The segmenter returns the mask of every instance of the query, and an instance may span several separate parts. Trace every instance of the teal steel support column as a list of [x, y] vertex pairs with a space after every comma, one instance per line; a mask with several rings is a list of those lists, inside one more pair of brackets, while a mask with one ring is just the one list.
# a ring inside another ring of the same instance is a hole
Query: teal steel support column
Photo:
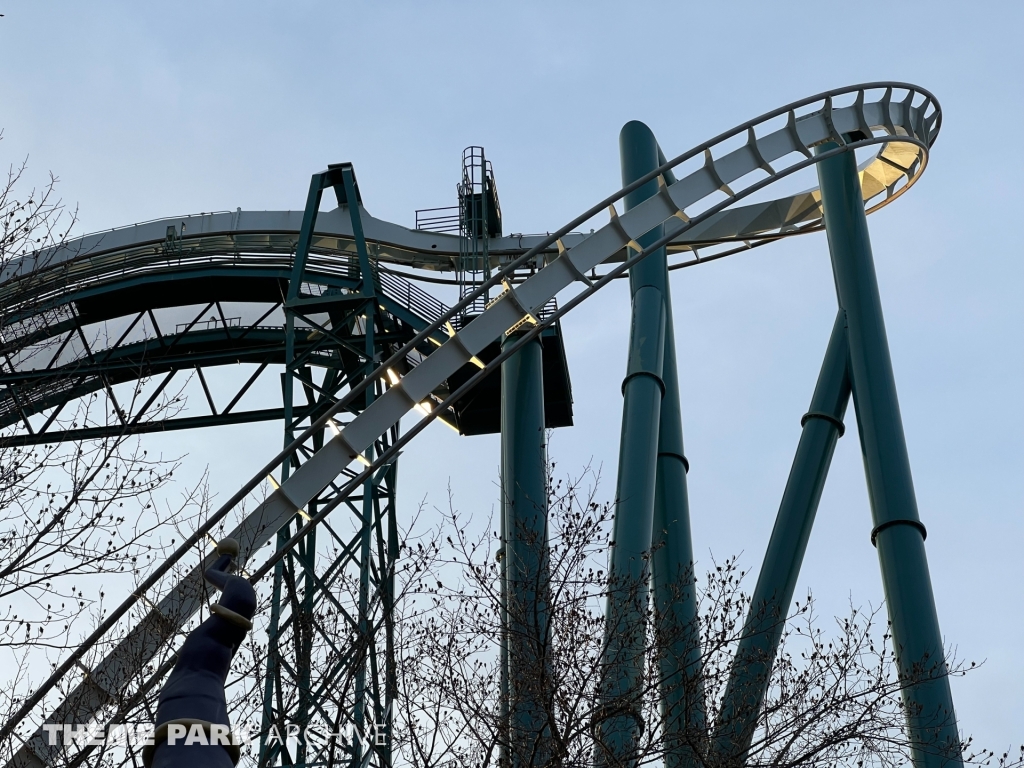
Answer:
[[[392, 704], [397, 688], [393, 631], [394, 560], [399, 546], [394, 504], [396, 469], [393, 463], [363, 484], [361, 503], [357, 513], [361, 528], [356, 552], [346, 552], [342, 557], [359, 565], [359, 585], [355, 650], [351, 658], [340, 661], [354, 668], [352, 686], [344, 698], [352, 700], [351, 723], [357, 729], [349, 761], [354, 767], [365, 768], [375, 756], [378, 765], [389, 766], [392, 758], [390, 746], [373, 743], [369, 730], [391, 734]], [[316, 606], [325, 588], [316, 575], [316, 528], [312, 529], [293, 553], [275, 564], [259, 762], [304, 766], [307, 761], [307, 742], [300, 740], [295, 754], [287, 753], [287, 744], [268, 745], [270, 727], [276, 724], [283, 734], [286, 724], [304, 727], [315, 713], [323, 714], [319, 701], [324, 683], [314, 690], [313, 677], [326, 671], [315, 669], [313, 655]], [[347, 207], [352, 224], [357, 260], [349, 269], [350, 276], [358, 269], [362, 304], [354, 316], [346, 314], [347, 330], [352, 336], [364, 335], [361, 368], [344, 372], [351, 387], [374, 370], [379, 344], [377, 282], [361, 223], [358, 189], [352, 165], [344, 162], [312, 176], [285, 300], [286, 326], [285, 372], [282, 376], [286, 445], [292, 442], [296, 429], [313, 409], [295, 410], [296, 378], [312, 391], [312, 374], [296, 361], [296, 335], [302, 331], [298, 321], [306, 311], [322, 311], [325, 297], [302, 294], [307, 258], [314, 243], [317, 215], [324, 190], [331, 186], [340, 206]], [[375, 635], [378, 628], [371, 615], [371, 586], [378, 586], [384, 611], [385, 651], [383, 697], [380, 693], [380, 668]], [[284, 663], [278, 656], [283, 648], [282, 633], [291, 631], [295, 657], [293, 664]], [[301, 457], [293, 455], [281, 465], [282, 481], [299, 466]], [[375, 385], [365, 390], [363, 404], [351, 406], [355, 411], [370, 406], [380, 389]], [[294, 518], [278, 534], [279, 548], [290, 539], [292, 524], [301, 528], [300, 520]], [[380, 499], [384, 498], [389, 518], [386, 544]], [[364, 450], [364, 457], [372, 459], [385, 438]], [[334, 373], [326, 374], [324, 392], [334, 389]], [[323, 447], [322, 432], [311, 440], [314, 452]], [[321, 499], [313, 498], [306, 511], [314, 515]], [[374, 536], [378, 544], [376, 569], [372, 561]], [[298, 694], [296, 702], [287, 684], [295, 684]], [[283, 616], [286, 594], [291, 616]], [[300, 580], [295, 569], [301, 565], [305, 576]], [[387, 487], [386, 496], [377, 488], [383, 481]]]
[[[259, 755], [267, 763], [270, 730], [274, 725], [274, 693], [280, 684], [278, 664], [281, 605], [285, 563], [285, 558], [275, 564], [272, 594], [270, 624], [268, 628], [268, 647], [261, 724]], [[314, 174], [311, 179], [300, 234], [288, 287], [287, 301], [293, 304], [298, 297], [323, 188], [322, 174]], [[284, 446], [290, 445], [294, 438], [294, 387], [293, 368], [295, 357], [295, 314], [285, 306], [285, 371], [281, 374], [284, 420]], [[282, 548], [291, 536], [291, 521], [277, 533], [277, 549]], [[281, 483], [288, 479], [292, 466], [290, 458], [281, 463]], [[297, 756], [288, 755], [288, 761], [295, 764]], [[308, 689], [300, 694], [304, 702]], [[278, 712], [278, 717], [283, 717], [283, 712]]]
[[[399, 557], [400, 545], [397, 522], [396, 492], [397, 488], [397, 462], [390, 464], [388, 472], [388, 504], [386, 557], [381, 557], [382, 563], [381, 570], [387, 573], [384, 592], [385, 650], [385, 676], [386, 686], [384, 700], [384, 713], [377, 721], [385, 726], [385, 743], [382, 747], [383, 757], [382, 763], [384, 767], [393, 765], [394, 751], [393, 706], [398, 697], [397, 650], [395, 646], [394, 618], [396, 565]], [[399, 435], [397, 426], [394, 435]]]
[[686, 475], [688, 465], [683, 448], [682, 426], [670, 296], [666, 280], [666, 311], [663, 380], [665, 388], [661, 409], [657, 463], [652, 546], [652, 581], [660, 666], [661, 710], [666, 768], [688, 768], [698, 765], [698, 757], [692, 752], [692, 744], [701, 743], [707, 731], [705, 694], [695, 585]]
[[[501, 436], [502, 506], [504, 523], [505, 623], [508, 665], [509, 711], [509, 738], [508, 763], [513, 768], [547, 764], [550, 758], [550, 730], [547, 726], [552, 704], [548, 617], [549, 594], [548, 545], [548, 488], [541, 342], [538, 337], [502, 363]], [[513, 336], [503, 340], [506, 344], [516, 340]]]
[[[663, 279], [663, 292], [666, 310], [663, 379], [665, 390], [661, 408], [653, 532], [652, 582], [655, 594], [655, 613], [659, 622], [657, 635], [661, 665], [661, 708], [666, 768], [686, 768], [699, 764], [691, 745], [702, 742], [707, 732], [705, 690], [702, 663], [687, 485], [688, 462], [684, 453], [681, 407], [675, 345], [670, 282], [668, 278], [667, 257], [654, 253], [650, 258], [659, 257], [658, 270]], [[643, 142], [643, 153], [649, 154], [650, 130], [637, 127], [634, 142]], [[655, 141], [657, 166], [665, 163], [664, 154]], [[631, 169], [633, 180], [642, 173], [642, 160]], [[668, 185], [676, 182], [670, 170], [665, 179]]]
[[509, 700], [510, 696], [509, 685], [509, 636], [508, 605], [508, 572], [507, 563], [508, 537], [505, 510], [503, 497], [500, 515], [500, 547], [497, 555], [500, 572], [500, 635], [499, 658], [500, 669], [499, 678], [499, 705], [498, 768], [509, 768]]
[[[958, 733], [939, 626], [924, 545], [926, 532], [919, 517], [867, 226], [860, 183], [853, 151], [817, 163], [825, 221], [839, 302], [847, 317], [851, 385], [874, 524], [871, 538], [877, 550], [899, 669], [907, 683], [903, 695], [916, 768], [962, 765]], [[836, 147], [830, 143], [818, 148], [819, 152]]]
[[[650, 572], [648, 561], [651, 552], [662, 401], [665, 391], [663, 377], [666, 327], [665, 276], [665, 254], [663, 249], [645, 259], [630, 270], [632, 312], [627, 373], [622, 385], [623, 411], [610, 564], [599, 719], [595, 757], [596, 766], [630, 766], [636, 762], [635, 740], [644, 725], [641, 715], [643, 671]], [[641, 123], [629, 122], [619, 134], [623, 182], [627, 184], [656, 166], [657, 144], [649, 129]], [[657, 193], [657, 181], [652, 181], [625, 197], [627, 209]], [[661, 226], [639, 239], [642, 248], [661, 236]]]
[[664, 307], [660, 291], [644, 285], [634, 295], [628, 367], [623, 387], [624, 400], [609, 577], [601, 690], [602, 708], [595, 757], [596, 766], [629, 766], [635, 763], [634, 745], [636, 736], [641, 729], [642, 677], [646, 636], [649, 569], [647, 564], [651, 548], [661, 400], [664, 386], [661, 378], [664, 350]]
[[[368, 619], [369, 605], [371, 540], [373, 531], [375, 485], [372, 475], [363, 484], [361, 508], [361, 527], [359, 552], [360, 574], [357, 615], [359, 646], [366, 655], [359, 659], [355, 677], [355, 696], [352, 715], [357, 734], [353, 741], [355, 747], [351, 760], [352, 768], [361, 768], [365, 755], [372, 751], [372, 743], [364, 743], [368, 725], [374, 722], [374, 712], [367, 712], [367, 669], [372, 629]], [[377, 314], [377, 302], [366, 242], [363, 234], [353, 174], [349, 166], [342, 169], [342, 179], [348, 205], [359, 262], [361, 294], [367, 298], [363, 311], [365, 370], [368, 376], [375, 369], [375, 321]], [[373, 383], [364, 392], [364, 408], [369, 408], [375, 399], [377, 384]], [[376, 442], [364, 450], [364, 458], [371, 462], [375, 456]], [[389, 734], [391, 723], [387, 722], [386, 727]], [[367, 713], [371, 717], [367, 723]]]
[[785, 490], [755, 589], [718, 718], [713, 745], [718, 765], [744, 765], [765, 694], [816, 513], [836, 444], [845, 430], [843, 421], [849, 400], [848, 352], [845, 313], [839, 310], [809, 408], [801, 421], [802, 431]]

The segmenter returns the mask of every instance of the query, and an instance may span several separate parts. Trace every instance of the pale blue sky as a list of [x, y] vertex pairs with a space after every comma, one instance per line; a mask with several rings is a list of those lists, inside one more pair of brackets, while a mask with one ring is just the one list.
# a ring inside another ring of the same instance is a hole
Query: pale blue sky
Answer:
[[[1021, 2], [784, 3], [496, 3], [192, 2], [163, 3], [0, 0], [0, 160], [5, 165], [28, 156], [36, 179], [51, 169], [60, 176], [64, 200], [80, 205], [82, 229], [89, 231], [164, 216], [209, 210], [302, 207], [310, 174], [332, 162], [353, 161], [369, 212], [411, 227], [415, 208], [452, 204], [462, 147], [483, 143], [495, 167], [507, 231], [552, 231], [618, 186], [617, 134], [627, 119], [647, 121], [670, 157], [746, 119], [823, 89], [872, 80], [905, 80], [932, 90], [943, 106], [944, 124], [927, 171], [916, 189], [869, 220], [889, 335], [943, 632], [961, 656], [988, 664], [953, 687], [962, 727], [995, 749], [1024, 738], [1024, 557], [1024, 406], [1024, 263], [1017, 234], [1024, 199], [1020, 188], [1024, 6]], [[701, 561], [743, 552], [743, 563], [756, 568], [764, 550], [836, 308], [825, 236], [813, 234], [672, 276], [696, 555]], [[578, 426], [554, 433], [552, 453], [567, 472], [592, 459], [605, 467], [605, 497], [613, 492], [628, 311], [625, 285], [604, 291], [564, 321]], [[812, 587], [826, 613], [881, 601], [881, 590], [856, 434], [852, 428], [838, 447], [797, 593]], [[402, 505], [411, 510], [422, 496], [442, 504], [449, 478], [461, 509], [486, 513], [496, 501], [497, 438], [461, 438], [436, 425], [402, 457]], [[210, 463], [215, 489], [225, 495], [280, 446], [275, 426], [152, 438], [160, 451], [191, 451], [186, 470], [194, 476]]]

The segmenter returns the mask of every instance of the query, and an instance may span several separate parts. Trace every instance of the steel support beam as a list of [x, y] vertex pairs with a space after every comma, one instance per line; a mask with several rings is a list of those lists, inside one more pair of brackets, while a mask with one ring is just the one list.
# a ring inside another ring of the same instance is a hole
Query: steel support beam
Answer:
[[[504, 362], [501, 369], [501, 458], [502, 510], [506, 538], [504, 542], [506, 595], [505, 599], [509, 692], [509, 766], [516, 768], [547, 764], [550, 757], [550, 730], [547, 726], [552, 704], [549, 645], [548, 488], [541, 339], [535, 338]], [[506, 344], [516, 341], [513, 336], [503, 340]]]
[[681, 413], [669, 284], [666, 278], [665, 289], [666, 322], [663, 379], [665, 387], [660, 419], [652, 545], [652, 579], [660, 671], [662, 731], [665, 742], [665, 768], [686, 768], [697, 765], [697, 757], [692, 750], [692, 744], [701, 739], [707, 730], [704, 680], [703, 676], [686, 474], [689, 466], [684, 454]]
[[500, 547], [497, 554], [500, 572], [500, 596], [499, 685], [499, 732], [497, 737], [498, 755], [498, 768], [509, 768], [510, 744], [509, 718], [510, 712], [509, 649], [508, 584], [508, 559], [507, 554], [508, 540], [507, 523], [503, 501], [500, 516]]
[[[635, 741], [644, 726], [641, 711], [650, 571], [648, 564], [652, 543], [662, 404], [665, 388], [663, 377], [666, 329], [666, 256], [663, 248], [649, 255], [630, 270], [632, 310], [627, 374], [623, 383], [623, 410], [609, 575], [601, 691], [602, 709], [595, 747], [596, 766], [630, 766], [636, 762]], [[631, 121], [619, 133], [623, 183], [627, 185], [657, 166], [657, 143], [648, 128], [641, 123]], [[658, 182], [654, 179], [626, 196], [624, 203], [628, 209], [657, 194]], [[641, 248], [655, 242], [663, 234], [661, 225], [639, 238]]]
[[[903, 695], [916, 767], [962, 766], [958, 733], [938, 619], [924, 545], [926, 532], [919, 516], [873, 260], [855, 154], [847, 152], [817, 163], [825, 222], [839, 302], [847, 317], [851, 385], [874, 525], [871, 538], [877, 549], [899, 671], [906, 683]], [[828, 142], [816, 148], [818, 154], [836, 147]]]
[[[394, 561], [399, 547], [394, 506], [396, 469], [393, 463], [363, 483], [362, 496], [347, 505], [356, 519], [355, 539], [344, 543], [327, 523], [328, 551], [339, 546], [332, 558], [317, 553], [317, 528], [311, 528], [299, 545], [275, 564], [260, 752], [260, 764], [303, 766], [322, 763], [322, 756], [301, 739], [293, 755], [285, 742], [270, 743], [270, 729], [276, 725], [280, 734], [291, 724], [304, 729], [319, 716], [336, 720], [331, 727], [355, 726], [352, 741], [340, 743], [342, 761], [355, 768], [391, 765], [391, 746], [373, 738], [380, 731], [389, 738], [393, 702], [397, 686], [393, 641]], [[350, 164], [340, 164], [312, 177], [285, 305], [285, 370], [282, 376], [285, 422], [285, 446], [345, 386], [356, 387], [373, 369], [382, 349], [391, 345], [390, 327], [379, 310], [380, 300], [362, 227], [355, 176]], [[305, 270], [323, 190], [333, 186], [339, 205], [347, 206], [357, 251], [360, 293], [345, 296], [303, 295]], [[321, 387], [314, 384], [306, 355], [298, 349], [310, 326], [338, 346], [333, 351], [343, 376], [329, 368]], [[321, 637], [320, 615], [333, 610], [355, 641], [343, 651]], [[342, 602], [333, 591], [343, 571], [349, 570], [358, 588]], [[349, 409], [358, 413], [371, 405], [383, 388], [376, 380]], [[363, 458], [369, 461], [397, 435], [397, 426], [365, 449]], [[280, 465], [283, 483], [309, 456], [296, 452]], [[312, 499], [300, 515], [314, 515], [330, 494], [330, 486]], [[278, 547], [283, 548], [302, 521], [296, 518], [278, 532]], [[303, 313], [330, 312], [330, 327], [315, 322]], [[314, 454], [324, 446], [324, 433], [314, 435], [311, 448]], [[305, 406], [294, 403], [299, 390], [305, 393]], [[377, 648], [381, 626], [385, 635], [382, 649]], [[347, 343], [344, 339], [361, 337], [361, 344]], [[372, 614], [383, 609], [383, 621]]]
[[844, 431], [843, 420], [849, 400], [848, 353], [845, 313], [839, 310], [809, 408], [801, 421], [802, 430], [789, 476], [746, 619], [716, 725], [713, 747], [718, 765], [744, 765], [769, 681], [770, 671], [775, 659], [820, 499], [837, 441]]
[[664, 347], [664, 307], [660, 293], [650, 286], [644, 286], [634, 294], [633, 317], [626, 379], [623, 384], [623, 420], [621, 432], [612, 544], [611, 548], [601, 691], [603, 709], [594, 759], [598, 766], [630, 766], [635, 761], [634, 748], [636, 736], [643, 726], [641, 717], [642, 683], [650, 570], [647, 564], [651, 548], [660, 414], [663, 385], [661, 377]]
[[[661, 408], [652, 549], [652, 580], [655, 593], [655, 613], [660, 624], [657, 634], [661, 664], [661, 709], [666, 768], [684, 768], [698, 763], [690, 745], [703, 739], [707, 731], [705, 692], [702, 662], [687, 484], [688, 462], [685, 456], [670, 284], [666, 257], [663, 275], [663, 290], [666, 314], [663, 378], [665, 390]], [[644, 170], [643, 163], [650, 163], [650, 131], [640, 123], [634, 140], [644, 153], [632, 170], [636, 177], [666, 163], [661, 147], [655, 141], [656, 163]], [[668, 185], [676, 183], [675, 175], [668, 170], [663, 181]], [[658, 278], [657, 270], [652, 269], [650, 278]]]

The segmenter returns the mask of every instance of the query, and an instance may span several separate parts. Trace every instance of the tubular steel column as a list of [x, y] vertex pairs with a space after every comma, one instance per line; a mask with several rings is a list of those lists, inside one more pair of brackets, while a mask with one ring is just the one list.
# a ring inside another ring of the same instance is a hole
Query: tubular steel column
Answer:
[[[508, 610], [508, 537], [503, 495], [500, 519], [500, 539], [501, 545], [497, 554], [500, 571], [500, 600], [499, 691], [499, 734], [497, 738], [498, 746], [498, 768], [509, 768], [509, 700], [510, 696], [509, 685], [509, 633]], [[504, 486], [501, 491], [504, 495]]]
[[[664, 395], [661, 407], [652, 545], [652, 582], [655, 594], [655, 613], [659, 622], [657, 638], [661, 663], [661, 708], [666, 768], [680, 768], [697, 765], [697, 759], [688, 745], [701, 740], [707, 731], [705, 693], [702, 666], [687, 485], [688, 462], [684, 454], [681, 408], [676, 358], [671, 296], [666, 257], [662, 254], [653, 254], [646, 260], [659, 259], [645, 279], [661, 278], [665, 305], [665, 348], [663, 366]], [[630, 168], [632, 180], [664, 163], [664, 155], [655, 140], [655, 164], [645, 168], [642, 163], [651, 161], [649, 144], [654, 138], [649, 129], [641, 123], [631, 123], [632, 143], [638, 153], [636, 165]], [[668, 185], [677, 181], [670, 171], [665, 177]]]
[[[899, 668], [908, 685], [903, 694], [916, 766], [962, 765], [957, 727], [924, 545], [926, 531], [919, 518], [864, 209], [862, 193], [854, 152], [847, 152], [816, 164], [839, 304], [846, 311], [850, 352], [850, 376], [874, 525], [871, 538], [877, 549]], [[831, 143], [819, 147], [818, 152], [836, 147]]]
[[808, 412], [801, 419], [802, 432], [773, 530], [754, 592], [716, 726], [713, 746], [720, 765], [742, 765], [746, 758], [768, 683], [770, 670], [774, 662], [820, 499], [837, 441], [845, 431], [843, 420], [849, 400], [848, 351], [845, 313], [839, 309]]
[[[534, 339], [502, 364], [501, 413], [502, 502], [505, 538], [505, 596], [509, 693], [509, 764], [514, 768], [546, 764], [550, 754], [546, 733], [547, 715], [551, 706], [548, 613], [549, 595], [548, 572], [548, 494], [541, 340]], [[513, 335], [502, 343], [516, 341]]]
[[[665, 250], [647, 257], [630, 271], [632, 314], [627, 374], [622, 385], [623, 409], [606, 618], [601, 720], [595, 747], [596, 766], [628, 766], [635, 762], [635, 737], [644, 725], [641, 718], [641, 687], [646, 639], [649, 570], [646, 562], [651, 550], [662, 399], [666, 390], [663, 379], [666, 315], [664, 288]], [[657, 144], [648, 128], [639, 122], [629, 122], [620, 133], [623, 183], [629, 183], [656, 166]], [[657, 193], [657, 181], [651, 181], [625, 198], [627, 208]], [[654, 242], [662, 234], [660, 226], [639, 240], [641, 246]]]

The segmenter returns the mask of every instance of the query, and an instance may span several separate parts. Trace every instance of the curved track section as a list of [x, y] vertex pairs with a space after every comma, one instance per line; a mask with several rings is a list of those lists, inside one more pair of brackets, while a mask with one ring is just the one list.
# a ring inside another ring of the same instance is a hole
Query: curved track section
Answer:
[[[0, 427], [22, 423], [21, 443], [101, 435], [101, 428], [53, 436], [52, 421], [32, 426], [30, 417], [120, 382], [179, 371], [189, 363], [211, 365], [246, 362], [262, 365], [279, 362], [284, 348], [281, 301], [301, 228], [303, 211], [238, 211], [157, 220], [93, 234], [11, 263], [0, 275], [0, 331], [7, 369], [0, 374]], [[666, 167], [664, 179], [678, 210], [670, 225], [676, 231], [668, 245], [675, 268], [698, 264], [791, 235], [821, 229], [820, 194], [814, 189], [758, 202], [731, 205], [695, 223], [690, 218], [713, 202], [736, 200], [756, 179], [773, 178], [809, 155], [818, 134], [874, 137], [876, 132], [899, 140], [884, 142], [861, 166], [862, 187], [869, 212], [878, 209], [902, 194], [922, 173], [927, 156], [924, 146], [939, 131], [939, 114], [930, 95], [914, 87], [889, 84], [839, 91], [790, 105], [730, 131]], [[415, 329], [446, 314], [447, 307], [408, 283], [417, 273], [395, 274], [394, 267], [434, 272], [452, 271], [460, 249], [458, 236], [410, 229], [374, 218], [361, 209], [364, 232], [390, 310]], [[348, 291], [359, 285], [352, 220], [343, 206], [318, 216], [307, 268], [324, 290]], [[504, 270], [527, 250], [541, 266], [557, 258], [560, 248], [607, 251], [608, 243], [586, 245], [604, 229], [589, 236], [566, 232], [556, 248], [550, 238], [515, 236], [497, 238], [489, 246], [494, 270]], [[119, 427], [135, 431], [197, 427], [210, 421], [186, 419], [155, 423], [131, 413]], [[278, 410], [216, 413], [215, 424], [280, 418]], [[593, 280], [598, 266], [619, 263], [628, 257], [628, 243], [589, 267]], [[672, 170], [688, 172], [677, 182]], [[904, 139], [917, 136], [921, 145]]]
[[[526, 250], [512, 249], [499, 256], [500, 269], [490, 281], [422, 329], [262, 469], [167, 560], [72, 653], [2, 729], [5, 738], [142, 599], [153, 607], [61, 702], [47, 708], [49, 722], [88, 722], [130, 685], [138, 685], [151, 658], [202, 605], [201, 573], [207, 562], [198, 564], [158, 601], [145, 595], [222, 521], [238, 523], [230, 535], [240, 541], [255, 581], [270, 571], [282, 551], [259, 563], [254, 553], [317, 494], [332, 483], [338, 491], [286, 545], [292, 546], [376, 471], [394, 460], [402, 446], [523, 344], [663, 244], [690, 257], [686, 264], [708, 260], [693, 248], [712, 241], [746, 247], [821, 227], [818, 190], [752, 203], [771, 186], [837, 153], [862, 150], [874, 153], [861, 169], [867, 210], [875, 210], [899, 196], [919, 178], [942, 121], [939, 105], [929, 92], [903, 83], [873, 83], [824, 93], [787, 106], [742, 125], [674, 159], [611, 196]], [[7, 275], [4, 290], [26, 280], [33, 297], [10, 310], [9, 316], [31, 329], [31, 317], [71, 304], [76, 293], [124, 281], [145, 270], [178, 270], [195, 262], [227, 269], [251, 259], [278, 259], [284, 269], [298, 230], [298, 214], [213, 214], [171, 238], [171, 219], [93, 236], [70, 248], [24, 260]], [[447, 269], [451, 258], [439, 234], [411, 232], [382, 222], [366, 226], [367, 240], [376, 241], [376, 259], [430, 269]], [[526, 325], [530, 330], [407, 430], [401, 439], [382, 451], [377, 440], [503, 333]], [[349, 251], [343, 216], [326, 214], [330, 232], [319, 224], [313, 250], [328, 261]], [[313, 454], [281, 487], [262, 500], [253, 493], [276, 467], [298, 450]], [[373, 382], [383, 378], [394, 385], [344, 426], [334, 420]], [[50, 761], [40, 730], [16, 755], [15, 766], [42, 766]], [[614, 206], [624, 195], [657, 177], [660, 193], [620, 216]], [[450, 322], [491, 287], [503, 289], [485, 311], [456, 332]], [[607, 210], [609, 221], [585, 238], [569, 234]], [[409, 355], [429, 342], [434, 350], [398, 376]], [[661, 226], [665, 234], [645, 251], [635, 244], [641, 236]], [[307, 446], [327, 431], [333, 436], [314, 454]], [[541, 310], [557, 297], [561, 308], [545, 317]], [[22, 337], [6, 330], [8, 349]], [[812, 148], [829, 143], [829, 150], [815, 156]], [[253, 222], [263, 220], [263, 232], [252, 231]], [[526, 278], [522, 271], [532, 265], [536, 271]], [[450, 339], [437, 341], [448, 327]]]
[[[290, 267], [282, 257], [275, 263], [220, 265], [173, 265], [155, 276], [115, 275], [26, 314], [8, 313], [9, 323], [3, 327], [5, 364], [0, 372], [0, 427], [19, 426], [19, 432], [5, 437], [9, 443], [27, 444], [234, 423], [282, 419], [281, 409], [248, 409], [238, 403], [268, 366], [283, 364], [286, 352], [285, 294]], [[201, 377], [211, 411], [203, 416], [148, 419], [153, 402], [117, 403], [123, 416], [109, 424], [69, 428], [57, 419], [67, 403], [98, 391], [110, 392], [116, 385], [145, 378], [156, 378], [160, 392], [184, 378], [183, 374]], [[403, 277], [375, 270], [374, 282], [381, 309], [388, 317], [394, 338], [403, 343], [431, 322], [447, 315], [449, 307]], [[359, 297], [360, 280], [357, 267], [342, 255], [306, 270], [306, 277], [321, 295], [333, 295], [336, 304]], [[351, 335], [337, 314], [326, 308], [296, 322], [301, 336], [295, 352], [317, 363], [328, 349], [318, 337], [326, 334]], [[208, 367], [240, 363], [257, 365], [255, 377], [216, 404], [201, 371]], [[337, 352], [341, 341], [328, 346]]]

